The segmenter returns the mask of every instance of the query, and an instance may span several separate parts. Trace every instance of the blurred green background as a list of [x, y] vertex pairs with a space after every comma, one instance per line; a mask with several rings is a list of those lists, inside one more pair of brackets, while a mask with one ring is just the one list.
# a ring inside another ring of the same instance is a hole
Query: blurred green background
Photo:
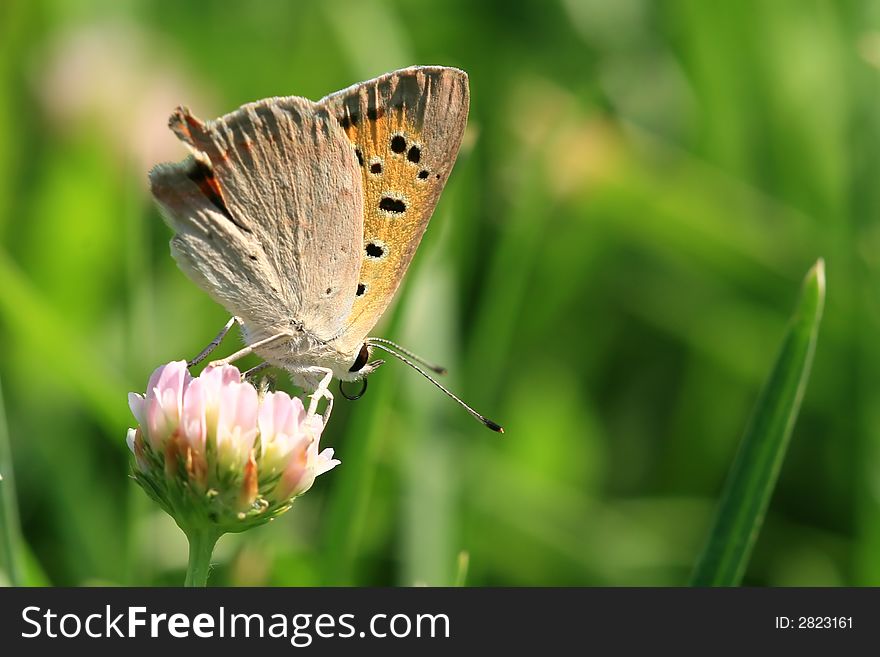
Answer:
[[880, 306], [880, 2], [633, 0], [242, 2], [89, 2], [2, 0], [0, 18], [0, 370], [31, 584], [181, 584], [187, 559], [184, 536], [128, 477], [126, 392], [142, 390], [157, 364], [193, 356], [220, 329], [227, 315], [178, 271], [168, 251], [169, 234], [147, 192], [148, 167], [186, 155], [165, 124], [177, 103], [208, 119], [265, 96], [296, 94], [315, 99], [366, 78], [412, 64], [451, 64], [469, 72], [472, 98], [466, 142], [399, 299], [375, 332], [449, 366], [449, 386], [508, 430], [503, 438], [485, 430], [418, 376], [395, 362], [380, 370], [360, 402], [339, 401], [323, 441], [343, 462], [272, 525], [220, 540], [211, 584], [445, 585], [455, 582], [465, 553], [468, 585], [684, 585], [706, 535], [714, 504], [762, 381], [769, 371], [804, 275], [819, 255], [827, 260], [828, 298], [811, 381], [778, 486], [745, 580], [754, 585], [880, 585]]

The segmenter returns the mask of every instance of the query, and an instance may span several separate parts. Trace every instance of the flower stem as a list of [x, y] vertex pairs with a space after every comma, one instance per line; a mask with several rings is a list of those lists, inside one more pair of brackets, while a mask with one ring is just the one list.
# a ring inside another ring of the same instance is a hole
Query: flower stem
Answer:
[[200, 528], [188, 531], [187, 536], [189, 544], [189, 558], [185, 583], [185, 587], [206, 587], [213, 550], [220, 535], [217, 531], [211, 528]]

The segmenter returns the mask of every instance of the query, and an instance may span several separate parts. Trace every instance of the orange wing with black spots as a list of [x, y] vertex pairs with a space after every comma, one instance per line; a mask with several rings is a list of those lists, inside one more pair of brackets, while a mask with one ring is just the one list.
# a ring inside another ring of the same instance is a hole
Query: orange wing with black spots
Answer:
[[468, 77], [462, 70], [443, 67], [414, 67], [397, 71], [328, 96], [317, 104], [334, 116], [350, 140], [362, 174], [364, 197], [363, 246], [362, 262], [353, 305], [337, 343], [339, 351], [346, 353], [356, 349], [376, 323], [389, 304], [409, 266], [455, 161], [466, 125], [469, 103]]

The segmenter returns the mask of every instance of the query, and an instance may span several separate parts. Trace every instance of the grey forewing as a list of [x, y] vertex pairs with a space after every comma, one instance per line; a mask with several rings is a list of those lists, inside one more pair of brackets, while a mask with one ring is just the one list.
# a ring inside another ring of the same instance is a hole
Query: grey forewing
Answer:
[[152, 190], [177, 234], [172, 242], [172, 251], [184, 271], [210, 295], [260, 333], [278, 330], [294, 322], [321, 340], [335, 336], [352, 307], [359, 269], [363, 227], [363, 195], [361, 177], [351, 144], [334, 119], [307, 99], [291, 97], [269, 99], [250, 104], [215, 121], [202, 122], [181, 108], [171, 118], [171, 129], [202, 158], [206, 158], [214, 180], [194, 179], [190, 172], [197, 164], [191, 160], [175, 165], [161, 165], [151, 172]]

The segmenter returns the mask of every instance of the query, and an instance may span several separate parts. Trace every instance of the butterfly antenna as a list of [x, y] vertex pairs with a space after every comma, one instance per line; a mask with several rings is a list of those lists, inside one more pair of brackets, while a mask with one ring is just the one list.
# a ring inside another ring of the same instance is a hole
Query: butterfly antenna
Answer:
[[448, 371], [446, 368], [432, 363], [409, 350], [387, 339], [371, 337], [367, 339], [367, 343], [371, 345], [380, 344], [388, 345], [398, 351], [399, 353], [409, 357], [414, 361], [421, 364], [433, 372], [440, 375], [446, 375]]
[[[475, 418], [488, 428], [499, 433], [505, 433], [502, 426], [480, 414], [458, 397], [442, 385], [414, 362], [401, 353], [397, 352], [385, 344], [374, 342], [374, 338], [367, 341], [370, 346], [387, 352], [418, 372], [432, 383], [445, 394], [456, 402]], [[389, 342], [382, 340], [383, 343]]]

